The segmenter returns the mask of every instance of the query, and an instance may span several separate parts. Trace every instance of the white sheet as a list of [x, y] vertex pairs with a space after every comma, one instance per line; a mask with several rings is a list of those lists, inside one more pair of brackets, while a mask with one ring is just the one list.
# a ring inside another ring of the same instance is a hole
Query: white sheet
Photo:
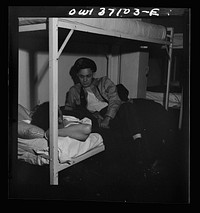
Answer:
[[[59, 163], [71, 162], [72, 159], [77, 157], [98, 146], [104, 145], [103, 144], [103, 140], [100, 134], [96, 133], [91, 133], [88, 138], [84, 142], [68, 137], [58, 137], [58, 157]], [[28, 139], [24, 139], [18, 138], [18, 159], [24, 160], [25, 161], [31, 164], [40, 165], [49, 164], [49, 151], [48, 142], [46, 139], [42, 138]], [[91, 123], [91, 120], [87, 118], [80, 120], [72, 116], [64, 116], [68, 118], [68, 120], [75, 121], [79, 121], [85, 123]]]
[[[63, 163], [67, 162], [70, 163], [72, 159], [77, 157], [98, 146], [99, 146], [103, 145], [103, 141], [102, 136], [96, 133], [91, 133], [85, 142], [83, 142], [67, 137], [59, 137], [58, 140], [58, 157], [59, 163]], [[49, 148], [47, 144], [47, 140], [43, 138], [31, 139], [24, 139], [18, 138], [18, 158], [31, 164], [40, 165], [49, 164]]]

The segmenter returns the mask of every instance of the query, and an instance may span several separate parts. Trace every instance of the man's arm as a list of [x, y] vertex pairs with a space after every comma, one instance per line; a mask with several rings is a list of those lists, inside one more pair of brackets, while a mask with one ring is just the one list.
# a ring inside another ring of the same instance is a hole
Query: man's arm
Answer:
[[[75, 125], [70, 125], [70, 126], [59, 129], [58, 130], [58, 136], [62, 137], [66, 137], [68, 136], [70, 137], [81, 141], [85, 141], [88, 137], [91, 132], [91, 125], [89, 124], [73, 124]], [[48, 137], [49, 139], [49, 130], [47, 130], [45, 134], [47, 139]]]
[[111, 118], [114, 118], [117, 112], [118, 111], [121, 104], [121, 101], [118, 95], [116, 86], [110, 79], [106, 77], [107, 78], [104, 78], [102, 83], [104, 84], [105, 91], [107, 95], [108, 99], [108, 108], [106, 113], [106, 117], [107, 116]]

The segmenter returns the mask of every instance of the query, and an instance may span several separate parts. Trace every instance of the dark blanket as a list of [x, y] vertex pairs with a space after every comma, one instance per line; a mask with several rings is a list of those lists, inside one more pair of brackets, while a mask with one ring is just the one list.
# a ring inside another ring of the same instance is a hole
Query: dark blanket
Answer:
[[[106, 129], [99, 129], [95, 131], [102, 135], [108, 156], [112, 156], [117, 158], [123, 154], [121, 153], [127, 153], [130, 157], [130, 161], [132, 161], [131, 157], [136, 154], [134, 152], [142, 152], [142, 158], [149, 162], [152, 162], [156, 159], [158, 159], [165, 155], [166, 155], [166, 151], [165, 146], [169, 139], [170, 131], [174, 129], [173, 119], [172, 115], [161, 105], [151, 100], [141, 99], [132, 99], [132, 100], [125, 109], [130, 111], [124, 112], [123, 107], [122, 111], [123, 116], [126, 115], [126, 120], [128, 127], [132, 127], [131, 123], [133, 123], [132, 121], [138, 119], [138, 129], [140, 129], [142, 134], [142, 141], [141, 145], [140, 150], [137, 151], [133, 140], [130, 141], [131, 137], [125, 137], [122, 133], [122, 128], [125, 127], [124, 123], [125, 121], [119, 122], [118, 129], [104, 130]], [[85, 110], [85, 113], [78, 111], [64, 111], [63, 109], [63, 113], [67, 115], [72, 115], [81, 119], [84, 117], [88, 117], [93, 120], [93, 123], [96, 123], [95, 119], [89, 114]]]

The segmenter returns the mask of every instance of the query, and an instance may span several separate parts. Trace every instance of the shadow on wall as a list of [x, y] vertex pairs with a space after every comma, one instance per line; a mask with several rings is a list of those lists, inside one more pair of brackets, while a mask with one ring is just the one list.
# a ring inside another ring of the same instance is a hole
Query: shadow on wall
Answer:
[[29, 79], [30, 85], [30, 107], [31, 109], [36, 105], [38, 104], [38, 97], [39, 99], [38, 90], [40, 85], [45, 75], [48, 71], [49, 67], [49, 63], [48, 59], [45, 61], [44, 62], [41, 69], [38, 72], [36, 67], [37, 63], [37, 52], [33, 51], [30, 51], [29, 55], [30, 71]]
[[[21, 90], [27, 89], [30, 88], [30, 90], [28, 93], [28, 97], [23, 97], [27, 99], [27, 107], [33, 108], [38, 102], [39, 94], [38, 95], [38, 90], [45, 75], [48, 71], [48, 59], [43, 60], [42, 64], [40, 66], [40, 70], [38, 70], [38, 53], [41, 52], [48, 52], [48, 39], [43, 39], [48, 37], [47, 36], [47, 32], [43, 32], [43, 34], [40, 32], [36, 34], [35, 32], [31, 32], [27, 33], [20, 33], [18, 39], [18, 45], [19, 51], [26, 52], [28, 53], [27, 58], [21, 58], [20, 61], [21, 66], [20, 69], [20, 75], [24, 75], [28, 77], [24, 80], [28, 82], [26, 83], [21, 82]], [[29, 72], [28, 76], [25, 72]], [[19, 91], [17, 92], [22, 92], [23, 95], [23, 91]], [[27, 60], [28, 62], [30, 64], [27, 64]]]
[[[46, 101], [48, 94], [48, 76], [47, 78], [49, 68], [48, 55], [48, 40], [46, 35], [40, 34], [38, 35], [33, 32], [28, 34], [24, 33], [19, 35], [19, 50], [29, 53], [25, 57], [20, 59], [21, 66], [20, 75], [23, 76], [20, 87], [22, 99], [27, 99], [22, 103], [27, 103], [27, 107], [31, 109], [40, 102]], [[84, 56], [92, 58], [97, 64], [98, 68], [98, 72], [96, 77], [102, 76], [107, 74], [108, 69], [108, 65], [107, 58], [105, 58], [105, 54], [110, 51], [108, 45], [88, 43], [76, 42], [72, 40], [67, 45], [59, 59], [59, 72], [58, 76], [59, 84], [59, 104], [64, 103], [63, 98], [68, 90], [73, 84], [74, 80], [77, 81], [71, 76], [70, 70], [72, 67], [73, 63], [78, 57], [82, 57]], [[30, 87], [30, 91], [27, 91], [27, 97], [23, 96], [23, 89], [29, 89]], [[66, 74], [67, 79], [63, 78]]]

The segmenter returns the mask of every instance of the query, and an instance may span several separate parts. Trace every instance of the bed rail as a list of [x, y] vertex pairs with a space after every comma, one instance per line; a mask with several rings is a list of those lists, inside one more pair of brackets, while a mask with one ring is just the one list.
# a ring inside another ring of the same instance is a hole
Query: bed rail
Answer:
[[168, 36], [170, 42], [169, 46], [168, 57], [168, 64], [167, 79], [166, 95], [165, 98], [165, 109], [168, 110], [169, 100], [169, 93], [170, 77], [171, 71], [172, 57], [173, 43], [173, 39], [174, 29], [172, 28], [167, 28], [167, 32], [170, 33], [166, 35]]

